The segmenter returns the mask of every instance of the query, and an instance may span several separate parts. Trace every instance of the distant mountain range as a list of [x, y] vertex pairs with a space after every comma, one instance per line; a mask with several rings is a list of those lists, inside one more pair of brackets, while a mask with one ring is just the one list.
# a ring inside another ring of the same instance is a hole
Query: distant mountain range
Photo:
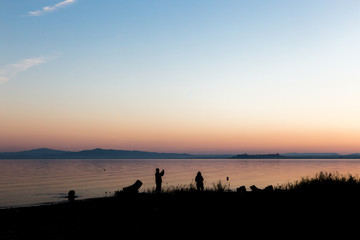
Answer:
[[115, 150], [109, 149], [109, 150], [97, 148], [92, 150], [74, 151], [69, 151], [55, 150], [47, 148], [40, 148], [27, 151], [11, 152], [6, 152], [0, 153], [0, 159], [205, 159], [203, 158], [220, 159], [228, 158], [237, 159], [360, 159], [360, 153], [356, 153], [345, 155], [341, 155], [337, 153], [306, 153], [262, 154], [241, 154], [237, 155], [227, 154], [218, 154], [200, 155], [181, 153], [164, 153], [140, 151], [120, 150]]
[[92, 150], [74, 151], [66, 151], [56, 150], [45, 148], [36, 149], [27, 151], [11, 152], [6, 152], [0, 153], [0, 159], [182, 159], [205, 158], [229, 158], [233, 155], [228, 154], [220, 155], [194, 155], [183, 153], [184, 154], [174, 153], [168, 153], [148, 152], [144, 151], [116, 150], [109, 150], [97, 148]]

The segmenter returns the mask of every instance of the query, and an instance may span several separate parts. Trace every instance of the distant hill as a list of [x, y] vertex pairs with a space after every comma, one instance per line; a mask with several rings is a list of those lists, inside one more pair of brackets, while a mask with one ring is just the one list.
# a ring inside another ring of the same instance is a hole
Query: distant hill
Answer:
[[182, 159], [185, 158], [190, 158], [193, 156], [189, 154], [168, 153], [148, 152], [143, 151], [115, 150], [107, 150], [98, 148], [91, 150], [85, 150], [77, 152], [69, 152], [56, 155], [56, 158], [73, 159], [157, 159], [178, 158]]
[[174, 153], [168, 153], [148, 152], [144, 151], [116, 150], [109, 150], [97, 148], [92, 150], [86, 150], [74, 152], [72, 151], [66, 151], [56, 150], [45, 148], [36, 149], [27, 151], [13, 152], [8, 152], [0, 153], [0, 159], [180, 159], [203, 158], [226, 158], [232, 155], [194, 155], [183, 153], [184, 154]]
[[281, 155], [288, 158], [326, 158], [342, 158], [343, 156], [337, 153], [285, 153]]
[[0, 153], [0, 159], [12, 159], [31, 158], [46, 158], [46, 156], [54, 156], [56, 155], [68, 153], [68, 151], [56, 150], [51, 149], [47, 148], [38, 148], [40, 149], [35, 149], [26, 151], [12, 152], [6, 152]]
[[234, 159], [281, 159], [286, 158], [285, 156], [278, 154], [280, 153], [272, 154], [253, 154], [253, 155], [245, 153], [246, 154], [239, 154], [231, 157]]
[[253, 155], [244, 153], [246, 154], [239, 154], [231, 157], [231, 158], [236, 159], [360, 159], [360, 153], [356, 153], [347, 155], [341, 155], [337, 153], [290, 153], [278, 154], [280, 153], [272, 154], [253, 154]]
[[360, 158], [360, 153], [354, 153], [352, 154], [344, 155], [344, 158], [351, 158], [349, 159], [353, 158], [357, 159]]
[[200, 155], [181, 153], [165, 153], [130, 150], [117, 150], [96, 148], [91, 150], [73, 151], [65, 151], [46, 148], [40, 148], [27, 151], [11, 152], [6, 152], [0, 153], [0, 159], [224, 159], [228, 158], [237, 159], [360, 159], [360, 153], [356, 153], [345, 155], [341, 155], [337, 153], [290, 153], [278, 154], [280, 153], [272, 154], [240, 154], [236, 155], [224, 154], [218, 154]]

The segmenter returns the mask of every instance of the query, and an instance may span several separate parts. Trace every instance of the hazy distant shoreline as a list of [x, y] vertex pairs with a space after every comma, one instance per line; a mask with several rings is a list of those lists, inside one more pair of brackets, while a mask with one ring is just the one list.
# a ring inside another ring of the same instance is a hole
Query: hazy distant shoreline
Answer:
[[176, 153], [165, 153], [130, 150], [123, 150], [103, 149], [97, 148], [92, 150], [72, 151], [55, 150], [47, 148], [40, 148], [27, 151], [11, 152], [4, 152], [0, 153], [0, 159], [360, 159], [360, 153], [356, 153], [344, 155], [336, 153], [286, 153], [278, 154], [280, 153], [272, 154], [246, 154], [246, 153], [234, 155], [235, 154], [198, 154]]

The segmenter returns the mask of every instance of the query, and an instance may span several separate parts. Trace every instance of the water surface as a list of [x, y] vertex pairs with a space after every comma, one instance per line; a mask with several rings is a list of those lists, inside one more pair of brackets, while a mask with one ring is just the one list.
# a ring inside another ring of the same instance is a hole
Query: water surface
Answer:
[[71, 189], [75, 190], [80, 199], [96, 197], [111, 196], [114, 192], [132, 184], [138, 179], [144, 183], [140, 191], [152, 190], [155, 186], [154, 178], [155, 168], [165, 169], [165, 174], [163, 178], [163, 187], [168, 188], [172, 186], [187, 185], [194, 182], [197, 171], [201, 171], [204, 178], [205, 188], [212, 188], [214, 183], [220, 181], [234, 190], [238, 187], [244, 185], [249, 190], [250, 185], [255, 185], [260, 188], [270, 185], [286, 184], [307, 176], [312, 177], [320, 171], [337, 172], [344, 174], [358, 175], [360, 171], [360, 160], [317, 160], [311, 159], [307, 160], [285, 159], [278, 160], [266, 159], [251, 159], [247, 160], [241, 159], [163, 159], [159, 160], [147, 159], [98, 159], [94, 160], [80, 159], [57, 159], [11, 160], [0, 160], [0, 207], [40, 204], [50, 202], [65, 201], [67, 193]]

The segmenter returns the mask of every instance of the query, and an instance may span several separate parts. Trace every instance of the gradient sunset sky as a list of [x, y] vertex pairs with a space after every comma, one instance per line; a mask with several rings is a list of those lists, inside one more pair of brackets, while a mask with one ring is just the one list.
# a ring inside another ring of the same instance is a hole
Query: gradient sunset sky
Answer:
[[96, 148], [167, 152], [208, 153], [336, 152], [341, 153], [360, 152], [360, 1], [304, 0], [299, 1], [241, 0], [232, 1], [226, 0], [165, 0], [161, 1], [113, 0], [0, 0], [0, 152], [24, 150], [43, 147], [73, 151]]

